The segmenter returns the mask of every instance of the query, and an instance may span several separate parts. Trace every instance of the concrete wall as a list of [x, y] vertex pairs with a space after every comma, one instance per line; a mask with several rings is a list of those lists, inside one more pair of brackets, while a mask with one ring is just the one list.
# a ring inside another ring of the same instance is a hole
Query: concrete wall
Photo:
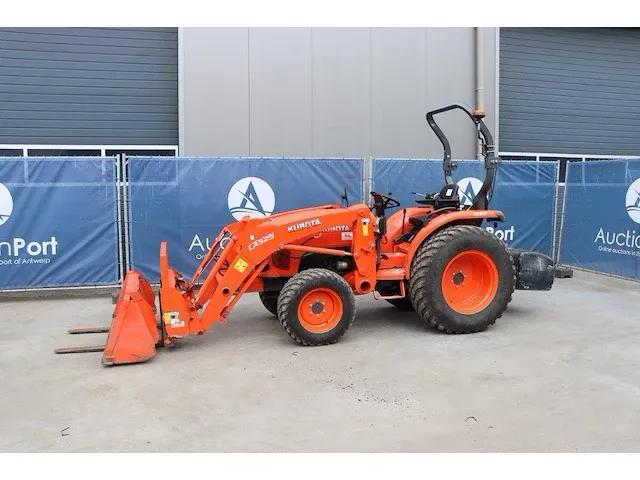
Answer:
[[[475, 49], [474, 28], [183, 28], [179, 35], [180, 155], [196, 156], [310, 156], [351, 157], [382, 156], [405, 157], [442, 157], [442, 147], [424, 119], [426, 111], [459, 101], [475, 104]], [[486, 28], [484, 32], [484, 87], [487, 124], [496, 134], [496, 29]], [[441, 114], [442, 127], [450, 137], [454, 158], [471, 157], [475, 154], [475, 134], [471, 121], [461, 112]]]

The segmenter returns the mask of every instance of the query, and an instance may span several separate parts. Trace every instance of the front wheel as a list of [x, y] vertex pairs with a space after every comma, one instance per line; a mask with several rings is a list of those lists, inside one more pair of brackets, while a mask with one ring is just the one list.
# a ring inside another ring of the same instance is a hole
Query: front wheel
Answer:
[[433, 327], [446, 333], [459, 334], [483, 331], [501, 317], [511, 300], [515, 289], [516, 277], [515, 265], [506, 245], [498, 238], [481, 227], [466, 225], [456, 225], [444, 229], [426, 240], [419, 248], [412, 262], [410, 285], [410, 295], [414, 308], [423, 320]]
[[338, 274], [329, 270], [317, 268], [312, 268], [300, 272], [288, 280], [281, 292], [278, 301], [278, 317], [288, 335], [300, 344], [307, 346], [327, 345], [337, 342], [346, 332], [354, 321], [355, 315], [355, 296], [349, 284]]

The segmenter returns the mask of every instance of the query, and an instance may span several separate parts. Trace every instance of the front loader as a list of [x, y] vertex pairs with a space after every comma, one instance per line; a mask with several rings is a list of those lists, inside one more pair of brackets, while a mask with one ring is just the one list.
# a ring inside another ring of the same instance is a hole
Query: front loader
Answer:
[[[498, 161], [494, 154], [493, 139], [482, 119], [484, 114], [461, 104], [455, 104], [427, 113], [427, 122], [444, 146], [445, 185], [442, 190], [388, 216], [387, 209], [401, 206], [397, 200], [378, 192], [371, 192], [372, 202], [346, 206], [336, 203], [286, 211], [263, 218], [244, 218], [224, 226], [190, 279], [171, 267], [166, 242], [160, 244], [160, 284], [157, 303], [151, 284], [136, 270], [128, 271], [117, 299], [106, 345], [103, 349], [102, 365], [112, 365], [142, 362], [154, 357], [159, 346], [169, 346], [182, 337], [205, 334], [216, 322], [225, 322], [230, 312], [246, 292], [257, 292], [265, 307], [278, 318], [285, 332], [298, 343], [307, 346], [327, 345], [338, 341], [347, 331], [356, 317], [355, 296], [371, 294], [406, 310], [412, 310], [429, 325], [443, 332], [454, 334], [480, 332], [496, 322], [507, 308], [515, 289], [550, 290], [554, 280], [553, 261], [545, 255], [535, 252], [519, 252], [516, 259], [506, 244], [481, 226], [483, 222], [505, 221], [504, 212], [489, 209]], [[457, 186], [452, 178], [453, 163], [448, 140], [434, 120], [435, 114], [461, 108], [473, 121], [483, 144], [486, 178], [472, 205], [461, 206]], [[97, 350], [73, 348], [56, 351], [62, 353]]]

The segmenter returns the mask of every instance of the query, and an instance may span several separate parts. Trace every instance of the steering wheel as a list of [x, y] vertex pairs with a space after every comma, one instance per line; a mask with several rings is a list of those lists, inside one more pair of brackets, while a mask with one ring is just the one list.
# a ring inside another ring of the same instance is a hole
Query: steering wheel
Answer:
[[394, 208], [400, 206], [401, 204], [398, 200], [388, 195], [382, 194], [375, 191], [371, 191], [371, 194], [374, 198], [374, 203], [371, 210], [375, 209], [376, 215], [380, 217], [384, 215], [386, 208]]

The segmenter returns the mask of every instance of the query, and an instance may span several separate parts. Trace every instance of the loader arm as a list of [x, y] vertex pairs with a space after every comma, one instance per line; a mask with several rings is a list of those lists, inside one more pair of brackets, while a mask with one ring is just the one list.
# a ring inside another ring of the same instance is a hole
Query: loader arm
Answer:
[[[265, 218], [244, 219], [223, 228], [198, 268], [191, 282], [184, 282], [179, 273], [169, 266], [168, 255], [165, 243], [161, 247], [161, 307], [163, 324], [168, 338], [179, 338], [191, 333], [198, 335], [204, 333], [217, 321], [224, 322], [232, 308], [266, 267], [272, 254], [279, 251], [319, 252], [330, 255], [353, 257], [356, 267], [354, 274], [355, 290], [359, 293], [370, 293], [375, 286], [377, 253], [375, 241], [377, 218], [365, 204], [357, 204], [347, 208], [332, 206], [297, 210]], [[348, 224], [354, 233], [349, 251], [308, 246], [304, 242], [328, 229]], [[211, 269], [207, 274], [201, 287], [196, 293], [195, 282], [210, 265]], [[223, 239], [227, 239], [225, 246], [219, 246]]]

